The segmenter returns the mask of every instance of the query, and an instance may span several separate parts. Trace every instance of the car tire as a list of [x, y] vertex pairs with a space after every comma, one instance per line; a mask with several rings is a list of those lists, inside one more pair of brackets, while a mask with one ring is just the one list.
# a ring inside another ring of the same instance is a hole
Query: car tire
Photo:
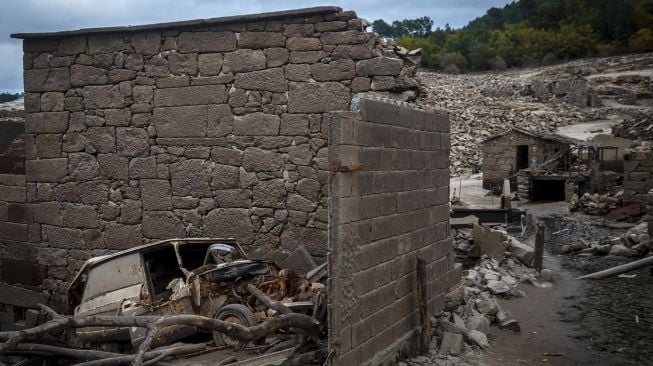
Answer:
[[[236, 323], [248, 327], [255, 326], [258, 322], [255, 315], [250, 308], [241, 304], [229, 304], [220, 308], [215, 314], [214, 318], [219, 320]], [[215, 345], [221, 347], [223, 346], [234, 347], [240, 342], [220, 332], [215, 331], [213, 334]]]

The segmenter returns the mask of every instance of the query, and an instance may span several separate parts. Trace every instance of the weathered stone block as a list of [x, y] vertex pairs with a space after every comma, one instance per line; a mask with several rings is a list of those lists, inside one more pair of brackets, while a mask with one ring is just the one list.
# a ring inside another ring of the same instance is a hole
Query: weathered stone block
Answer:
[[279, 116], [260, 112], [243, 115], [245, 116], [235, 116], [233, 124], [235, 134], [244, 136], [249, 135], [270, 135], [272, 136], [279, 135], [279, 130], [280, 120]]
[[125, 104], [125, 100], [121, 94], [118, 86], [87, 86], [83, 88], [84, 102], [86, 109], [101, 109], [122, 108]]
[[145, 179], [141, 181], [141, 197], [142, 205], [145, 210], [172, 210], [172, 195], [170, 182], [167, 180], [155, 180]]
[[198, 159], [190, 159], [176, 163], [170, 165], [170, 169], [172, 188], [173, 194], [179, 196], [208, 197], [212, 196], [210, 185], [211, 174], [209, 165], [206, 161]]
[[142, 232], [143, 236], [150, 238], [159, 239], [182, 238], [186, 236], [186, 231], [183, 222], [171, 212], [165, 211], [147, 211], [143, 213]]
[[199, 105], [197, 106], [163, 107], [154, 109], [154, 125], [156, 129], [158, 137], [203, 137], [207, 135], [208, 121], [208, 107], [205, 105]]
[[70, 153], [68, 160], [68, 170], [70, 178], [81, 181], [87, 180], [91, 180], [98, 176], [99, 172], [99, 166], [96, 157], [87, 153]]
[[40, 108], [42, 112], [60, 112], [64, 110], [64, 93], [58, 92], [46, 92], [41, 95]]
[[307, 37], [292, 37], [288, 38], [286, 46], [288, 50], [293, 51], [313, 51], [322, 49], [322, 43], [319, 38]]
[[332, 53], [332, 57], [334, 60], [344, 58], [346, 59], [361, 60], [369, 59], [373, 57], [373, 52], [372, 54], [373, 47], [368, 43], [363, 44], [353, 45], [338, 45]]
[[360, 44], [368, 42], [371, 38], [371, 34], [363, 32], [356, 30], [349, 30], [351, 31], [337, 32], [324, 32], [321, 37], [322, 43], [327, 44], [333, 45], [346, 44]]
[[143, 244], [141, 229], [141, 225], [124, 225], [113, 223], [106, 223], [104, 231], [104, 240], [107, 249], [120, 250], [128, 249]]
[[243, 156], [243, 152], [235, 149], [222, 147], [216, 147], [211, 150], [211, 161], [215, 162], [219, 164], [223, 164], [236, 166], [240, 166], [242, 162]]
[[18, 241], [28, 241], [28, 225], [26, 224], [15, 223], [5, 222], [0, 222], [0, 239], [4, 239]]
[[321, 51], [296, 51], [290, 52], [289, 59], [290, 63], [303, 64], [305, 63], [310, 64], [318, 62], [329, 55], [325, 52], [320, 50]]
[[254, 239], [254, 229], [250, 219], [248, 209], [240, 208], [218, 208], [209, 212], [204, 220], [203, 229], [204, 236], [211, 237], [231, 237], [237, 240], [239, 244], [244, 245], [251, 244]]
[[279, 33], [273, 32], [245, 32], [240, 34], [238, 44], [239, 48], [262, 49], [274, 47], [284, 47], [286, 42], [286, 37]]
[[27, 180], [31, 182], [57, 182], [67, 175], [68, 169], [68, 158], [59, 158], [57, 159], [51, 159], [29, 160], [25, 162]]
[[220, 105], [211, 105], [208, 107], [207, 136], [210, 137], [223, 137], [233, 133], [233, 122], [234, 118], [230, 107], [224, 103]]
[[310, 36], [315, 32], [315, 28], [313, 24], [307, 23], [309, 24], [288, 24], [285, 26], [284, 35], [288, 37], [306, 37]]
[[26, 202], [26, 188], [17, 186], [8, 186], [0, 185], [0, 201], [13, 202]]
[[69, 112], [52, 112], [30, 113], [25, 115], [25, 133], [64, 133], [68, 128]]
[[223, 55], [220, 53], [209, 53], [205, 54], [200, 54], [198, 57], [199, 68], [199, 72], [201, 76], [210, 76], [219, 75], [222, 68], [223, 62]]
[[109, 186], [105, 183], [101, 183], [97, 181], [90, 181], [78, 184], [78, 194], [80, 202], [86, 204], [105, 204], [108, 200], [109, 190]]
[[309, 123], [308, 116], [304, 114], [290, 114], [286, 113], [281, 115], [280, 124], [280, 135], [290, 135], [303, 136], [308, 135], [309, 129]]
[[263, 70], [237, 74], [235, 80], [235, 87], [238, 88], [250, 90], [256, 90], [276, 92], [285, 92], [287, 89], [287, 82], [284, 76], [283, 70], [280, 68], [274, 68]]
[[74, 37], [66, 37], [61, 39], [59, 45], [58, 49], [60, 54], [69, 55], [74, 55], [86, 52], [87, 36], [76, 36]]
[[250, 147], [245, 150], [242, 164], [243, 168], [248, 171], [276, 171], [282, 168], [284, 163], [284, 159], [283, 155], [274, 152], [253, 147]]
[[36, 136], [36, 155], [40, 158], [58, 158], [61, 156], [62, 146], [62, 134], [40, 134]]
[[320, 22], [315, 24], [315, 31], [318, 32], [330, 32], [343, 30], [347, 30], [347, 22], [343, 21], [331, 21], [327, 22]]
[[113, 154], [99, 154], [97, 158], [99, 166], [99, 171], [102, 176], [107, 178], [116, 179], [128, 179], [128, 168], [129, 160], [125, 157], [120, 156]]
[[125, 61], [125, 65], [124, 65], [126, 69], [135, 71], [139, 71], [143, 70], [144, 65], [144, 61], [142, 55], [139, 55], [131, 54], [129, 55], [128, 55]]
[[228, 208], [248, 208], [252, 206], [252, 202], [251, 198], [252, 194], [249, 189], [225, 189], [214, 192], [215, 202], [217, 207]]
[[195, 52], [199, 53], [220, 52], [228, 52], [236, 49], [236, 35], [232, 32], [181, 32], [177, 41], [179, 52], [186, 53], [191, 53]]
[[105, 35], [90, 35], [88, 38], [88, 44], [89, 54], [93, 55], [98, 54], [103, 54], [114, 53], [125, 49], [125, 43], [122, 34], [109, 34]]
[[216, 165], [213, 169], [211, 183], [211, 187], [215, 189], [230, 189], [239, 187], [239, 171], [238, 167], [226, 165]]
[[107, 84], [108, 79], [107, 74], [105, 69], [82, 65], [76, 64], [71, 66], [70, 70], [71, 74], [71, 83], [73, 87], [81, 87], [91, 85], [103, 85]]
[[224, 85], [204, 85], [202, 86], [195, 86], [176, 88], [157, 89], [154, 94], [154, 106], [157, 107], [193, 105], [212, 104], [220, 104], [226, 102], [226, 89]]
[[278, 67], [283, 65], [287, 63], [289, 58], [289, 51], [285, 48], [270, 48], [265, 50], [265, 54], [267, 59], [267, 67], [269, 68]]
[[290, 64], [285, 66], [284, 67], [285, 77], [290, 81], [301, 81], [305, 82], [311, 80], [311, 66], [307, 64]]
[[90, 146], [92, 146], [95, 151], [101, 153], [113, 153], [116, 151], [115, 130], [113, 127], [90, 127], [86, 133], [86, 138], [88, 139]]
[[70, 73], [69, 68], [56, 68], [42, 69], [24, 70], [24, 86], [25, 92], [38, 92], [59, 91], [64, 92], [71, 88], [70, 77]]
[[232, 73], [247, 72], [265, 69], [266, 67], [266, 57], [264, 52], [260, 50], [241, 49], [236, 51], [224, 54], [224, 62], [221, 69], [226, 73], [230, 72]]
[[66, 227], [77, 228], [97, 228], [99, 225], [98, 218], [98, 214], [93, 206], [65, 203], [63, 204], [64, 211], [64, 224]]
[[292, 250], [299, 248], [300, 246], [304, 246], [312, 256], [322, 256], [326, 255], [327, 249], [327, 231], [315, 228], [300, 227], [293, 225], [288, 225], [281, 236], [281, 247], [285, 249]]
[[150, 179], [157, 178], [157, 173], [156, 158], [153, 156], [145, 158], [133, 158], [129, 163], [129, 179]]
[[128, 199], [123, 201], [120, 206], [120, 223], [127, 224], [137, 224], [141, 222], [142, 211], [141, 202], [137, 200]]
[[149, 154], [149, 150], [148, 135], [146, 129], [123, 127], [117, 127], [116, 129], [117, 151], [118, 155], [132, 157], [141, 157]]
[[85, 248], [82, 230], [43, 225], [43, 230], [50, 246], [54, 248], [77, 249]]
[[401, 73], [401, 69], [403, 65], [403, 61], [400, 59], [385, 57], [377, 57], [372, 59], [360, 61], [356, 63], [356, 76], [397, 76]]
[[314, 83], [290, 83], [288, 98], [288, 113], [321, 113], [345, 110], [349, 110], [350, 94], [349, 88], [339, 83], [334, 82]]
[[253, 204], [258, 207], [283, 208], [286, 193], [285, 188], [285, 182], [281, 179], [271, 179], [273, 180], [261, 181], [253, 187], [253, 198], [254, 196]]
[[67, 254], [65, 249], [50, 248], [38, 248], [37, 263], [44, 266], [68, 266]]
[[323, 81], [346, 80], [353, 79], [355, 76], [355, 65], [353, 61], [349, 59], [342, 59], [333, 61], [327, 64], [315, 64], [311, 65], [311, 72], [315, 81]]
[[161, 48], [161, 34], [158, 32], [145, 32], [132, 35], [131, 40], [131, 44], [137, 54], [149, 55], [153, 55], [158, 54]]
[[198, 61], [197, 54], [185, 54], [173, 52], [168, 55], [168, 61], [171, 73], [175, 75], [185, 75], [196, 76], [198, 72]]

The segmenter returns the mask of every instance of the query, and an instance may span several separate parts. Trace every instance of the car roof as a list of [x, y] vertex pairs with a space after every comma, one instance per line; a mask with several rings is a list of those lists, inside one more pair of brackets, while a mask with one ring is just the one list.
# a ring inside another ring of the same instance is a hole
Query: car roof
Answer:
[[117, 258], [136, 253], [147, 251], [159, 247], [170, 245], [176, 246], [181, 245], [187, 245], [211, 243], [223, 243], [236, 246], [236, 249], [242, 252], [242, 250], [233, 238], [186, 238], [168, 239], [127, 249], [113, 254], [101, 256], [93, 257], [87, 260], [82, 266], [75, 277], [71, 282], [69, 289], [76, 285], [82, 275], [97, 266]]

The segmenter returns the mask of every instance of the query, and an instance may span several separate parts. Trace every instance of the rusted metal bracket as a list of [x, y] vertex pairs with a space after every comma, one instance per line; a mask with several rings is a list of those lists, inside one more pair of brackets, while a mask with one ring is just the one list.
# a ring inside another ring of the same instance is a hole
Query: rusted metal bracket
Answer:
[[360, 164], [349, 164], [351, 165], [347, 165], [341, 166], [333, 165], [330, 167], [330, 171], [332, 175], [336, 175], [337, 173], [341, 173], [359, 171], [364, 169], [366, 165]]

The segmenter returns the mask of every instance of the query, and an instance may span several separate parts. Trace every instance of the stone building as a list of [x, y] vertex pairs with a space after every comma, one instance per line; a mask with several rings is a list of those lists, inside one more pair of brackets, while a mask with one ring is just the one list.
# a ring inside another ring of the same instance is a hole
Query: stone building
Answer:
[[580, 141], [552, 133], [544, 132], [535, 132], [515, 127], [505, 133], [491, 137], [483, 142], [483, 188], [493, 190], [500, 190], [505, 178], [515, 178], [520, 170], [535, 168], [554, 159], [554, 170], [568, 170], [570, 162], [569, 154], [573, 145], [580, 145]]

